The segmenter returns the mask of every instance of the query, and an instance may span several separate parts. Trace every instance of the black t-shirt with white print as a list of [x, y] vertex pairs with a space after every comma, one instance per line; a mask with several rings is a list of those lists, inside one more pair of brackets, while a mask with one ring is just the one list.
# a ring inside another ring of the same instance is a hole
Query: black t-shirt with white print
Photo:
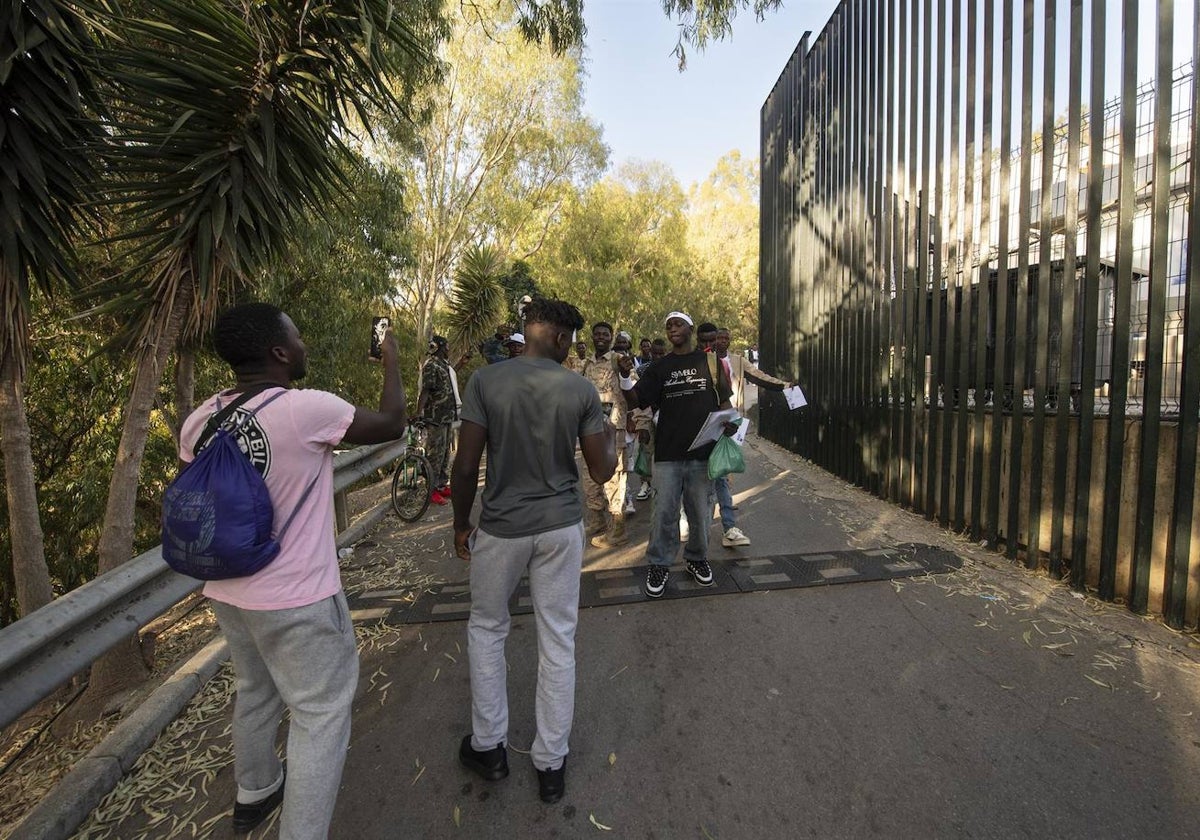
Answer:
[[713, 443], [689, 452], [688, 448], [709, 414], [717, 409], [721, 403], [731, 398], [732, 391], [722, 365], [717, 365], [718, 384], [714, 390], [706, 352], [697, 350], [687, 354], [671, 353], [643, 368], [636, 386], [640, 405], [654, 407], [659, 413], [655, 435], [655, 461], [706, 460], [711, 452]]

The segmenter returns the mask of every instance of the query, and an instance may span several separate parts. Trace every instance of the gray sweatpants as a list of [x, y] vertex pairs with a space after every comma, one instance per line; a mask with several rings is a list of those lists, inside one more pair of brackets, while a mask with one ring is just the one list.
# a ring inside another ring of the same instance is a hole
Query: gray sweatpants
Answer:
[[351, 707], [358, 680], [358, 656], [352, 622], [343, 592], [310, 605], [282, 610], [247, 610], [215, 601], [211, 604], [229, 645], [234, 668], [236, 691], [233, 725], [234, 763], [239, 802], [256, 802], [276, 791], [282, 781], [282, 766], [276, 751], [276, 737], [285, 705], [291, 716], [287, 747], [288, 768], [279, 835], [284, 840], [327, 837], [350, 735]]
[[577, 622], [584, 535], [582, 522], [567, 527], [527, 537], [508, 539], [495, 537], [477, 528], [472, 537], [470, 575], [472, 606], [467, 630], [472, 702], [473, 748], [486, 751], [507, 740], [509, 720], [506, 675], [505, 643], [512, 623], [507, 603], [527, 569], [537, 629], [539, 663], [536, 693], [537, 734], [530, 751], [536, 769], [558, 769], [567, 755], [574, 708], [575, 672], [574, 641]]

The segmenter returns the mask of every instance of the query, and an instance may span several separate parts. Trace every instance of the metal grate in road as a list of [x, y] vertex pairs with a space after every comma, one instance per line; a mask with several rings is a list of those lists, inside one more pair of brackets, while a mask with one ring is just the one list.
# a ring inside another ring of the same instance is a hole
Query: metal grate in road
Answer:
[[[673, 567], [663, 600], [883, 580], [954, 571], [961, 567], [962, 560], [949, 551], [928, 545], [908, 544], [893, 547], [808, 554], [795, 554], [710, 561], [714, 575], [714, 586], [699, 587], [680, 564]], [[348, 600], [357, 619], [413, 624], [467, 619], [470, 611], [470, 589], [464, 581], [431, 588], [411, 604], [385, 591], [353, 593]], [[587, 608], [649, 601], [642, 590], [645, 566], [583, 573], [581, 582], [580, 607]], [[509, 604], [513, 615], [532, 613], [532, 601], [527, 578], [522, 578]]]

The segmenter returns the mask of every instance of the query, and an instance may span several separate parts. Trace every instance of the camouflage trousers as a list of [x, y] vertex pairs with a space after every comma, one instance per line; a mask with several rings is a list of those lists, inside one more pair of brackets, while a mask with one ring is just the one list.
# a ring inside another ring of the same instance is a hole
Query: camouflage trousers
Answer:
[[618, 455], [618, 467], [612, 478], [605, 485], [599, 485], [594, 481], [584, 465], [581, 470], [586, 508], [597, 512], [605, 510], [613, 514], [620, 514], [624, 510], [627, 481], [626, 461], [625, 454], [626, 448], [622, 446], [618, 448], [614, 437], [613, 446]]
[[432, 468], [434, 487], [440, 488], [449, 485], [448, 470], [452, 428], [450, 423], [427, 426], [426, 435], [426, 456]]

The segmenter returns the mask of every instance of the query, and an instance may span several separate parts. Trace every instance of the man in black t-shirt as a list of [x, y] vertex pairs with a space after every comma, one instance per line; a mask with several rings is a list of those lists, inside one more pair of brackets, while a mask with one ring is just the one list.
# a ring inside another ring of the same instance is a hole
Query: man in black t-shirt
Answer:
[[[655, 432], [655, 451], [652, 481], [656, 494], [650, 538], [646, 554], [649, 565], [645, 586], [647, 596], [657, 598], [664, 595], [669, 567], [679, 547], [678, 513], [681, 501], [689, 520], [698, 525], [691, 529], [683, 552], [688, 571], [700, 586], [713, 585], [713, 573], [707, 561], [708, 527], [713, 507], [712, 482], [707, 475], [707, 461], [714, 444], [688, 449], [711, 412], [729, 408], [732, 391], [727, 377], [713, 356], [695, 348], [693, 341], [693, 320], [683, 312], [671, 312], [664, 321], [672, 352], [645, 368], [636, 385], [629, 378], [634, 362], [629, 356], [620, 360], [621, 388], [629, 408], [654, 407], [660, 412]], [[732, 434], [737, 428], [727, 423], [726, 434]]]

